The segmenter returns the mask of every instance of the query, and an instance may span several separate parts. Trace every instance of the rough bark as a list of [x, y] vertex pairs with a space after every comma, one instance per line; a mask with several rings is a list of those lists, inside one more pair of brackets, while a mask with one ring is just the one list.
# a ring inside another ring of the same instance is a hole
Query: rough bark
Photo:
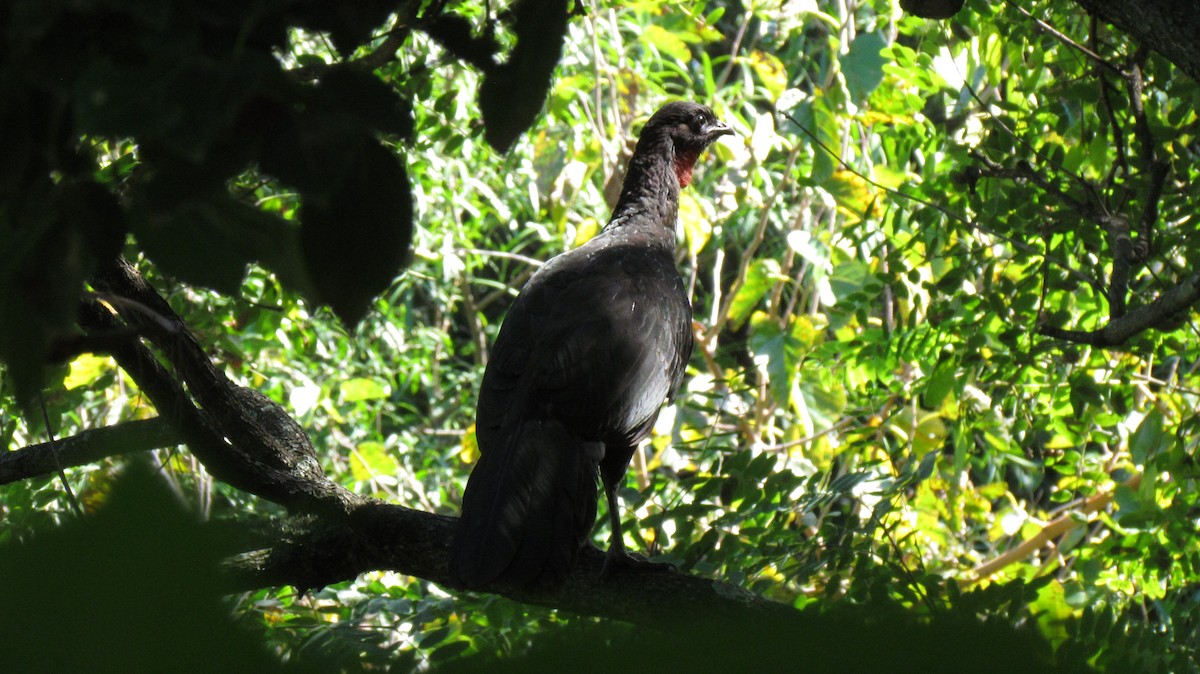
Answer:
[[1119, 317], [1111, 319], [1104, 327], [1091, 331], [1066, 330], [1050, 326], [1041, 326], [1038, 333], [1054, 338], [1103, 348], [1120, 346], [1139, 333], [1152, 329], [1171, 329], [1173, 324], [1183, 319], [1200, 300], [1200, 273], [1196, 273], [1163, 293], [1151, 303], [1137, 308]]
[[1195, 46], [1200, 43], [1200, 12], [1192, 0], [1078, 0], [1078, 4], [1090, 14], [1110, 23], [1120, 30], [1129, 34], [1173, 63], [1194, 80], [1200, 81], [1200, 51]]
[[87, 430], [76, 435], [54, 441], [29, 446], [16, 451], [0, 453], [0, 485], [7, 484], [37, 476], [52, 474], [61, 468], [72, 467], [93, 463], [108, 457], [182, 444], [183, 437], [161, 418], [122, 422], [112, 426]]
[[[322, 521], [269, 549], [250, 552], [228, 560], [226, 565], [231, 591], [249, 590], [267, 586], [292, 585], [304, 590], [352, 578], [370, 570], [390, 570], [430, 580], [449, 588], [449, 543], [456, 519], [375, 501], [365, 503], [343, 522]], [[642, 624], [654, 624], [683, 615], [722, 615], [747, 619], [795, 614], [791, 607], [759, 597], [733, 585], [675, 571], [648, 569], [619, 569], [600, 579], [605, 553], [587, 547], [561, 587], [553, 591], [525, 590], [502, 586], [486, 587], [486, 591], [525, 603], [566, 610], [578, 614], [611, 618]]]

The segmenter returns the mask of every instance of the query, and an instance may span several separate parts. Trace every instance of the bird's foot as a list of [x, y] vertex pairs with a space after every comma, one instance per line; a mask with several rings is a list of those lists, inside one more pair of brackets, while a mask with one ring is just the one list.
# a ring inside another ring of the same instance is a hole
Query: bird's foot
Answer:
[[640, 555], [627, 553], [623, 551], [615, 552], [610, 549], [606, 554], [605, 562], [600, 573], [601, 579], [607, 578], [618, 569], [638, 569], [664, 571], [673, 571], [677, 570], [674, 564], [667, 562], [658, 562], [652, 561]]

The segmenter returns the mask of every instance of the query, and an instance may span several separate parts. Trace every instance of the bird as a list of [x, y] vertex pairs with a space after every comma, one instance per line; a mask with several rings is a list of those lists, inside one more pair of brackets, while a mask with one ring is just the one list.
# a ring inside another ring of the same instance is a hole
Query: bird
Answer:
[[590, 539], [598, 508], [597, 475], [603, 486], [612, 533], [601, 576], [619, 566], [658, 565], [626, 553], [622, 537], [617, 492], [638, 444], [651, 432], [663, 404], [674, 399], [693, 348], [691, 301], [674, 260], [680, 189], [690, 184], [699, 155], [720, 137], [734, 132], [707, 106], [689, 101], [673, 101], [659, 108], [643, 126], [628, 165], [621, 192], [608, 223], [593, 239], [548, 261], [528, 280], [507, 312], [494, 343], [479, 389], [475, 430], [480, 455], [464, 489], [461, 515], [451, 542], [450, 578], [461, 587], [478, 588], [495, 584], [522, 588], [559, 586]]

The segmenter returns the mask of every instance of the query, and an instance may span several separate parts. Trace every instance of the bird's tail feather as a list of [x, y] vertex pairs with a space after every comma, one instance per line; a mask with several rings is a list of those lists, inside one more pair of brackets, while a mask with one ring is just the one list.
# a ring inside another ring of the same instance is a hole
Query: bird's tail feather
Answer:
[[597, 464], [603, 457], [603, 444], [578, 440], [557, 421], [526, 421], [508, 437], [508, 446], [485, 452], [471, 474], [464, 497], [462, 514], [453, 542], [451, 575], [465, 587], [478, 587], [495, 581], [514, 586], [555, 585], [567, 574], [591, 529], [596, 515]]

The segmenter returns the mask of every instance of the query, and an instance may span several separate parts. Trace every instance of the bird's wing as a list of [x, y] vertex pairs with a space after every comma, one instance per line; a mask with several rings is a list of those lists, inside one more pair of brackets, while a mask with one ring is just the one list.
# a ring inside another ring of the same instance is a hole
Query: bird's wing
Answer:
[[509, 313], [494, 346], [481, 391], [477, 427], [498, 429], [525, 418], [557, 419], [587, 440], [633, 441], [677, 387], [691, 350], [690, 309], [672, 259], [658, 259], [638, 249], [606, 248], [596, 252], [578, 270], [567, 264], [526, 289]]

